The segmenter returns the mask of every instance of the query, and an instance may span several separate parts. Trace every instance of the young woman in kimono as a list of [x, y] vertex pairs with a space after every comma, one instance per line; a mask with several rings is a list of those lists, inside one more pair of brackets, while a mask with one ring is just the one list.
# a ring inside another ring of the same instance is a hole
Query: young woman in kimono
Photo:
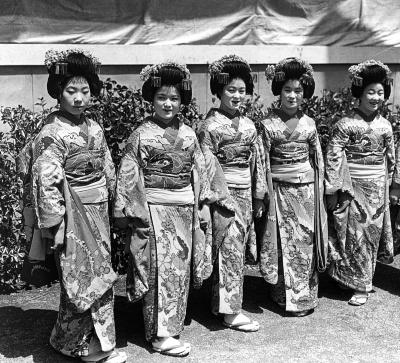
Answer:
[[369, 60], [349, 68], [350, 76], [352, 80], [351, 91], [354, 97], [359, 98], [359, 106], [335, 124], [327, 149], [326, 158], [326, 190], [328, 207], [333, 213], [334, 224], [330, 234], [330, 257], [331, 263], [328, 273], [341, 287], [353, 290], [353, 294], [348, 304], [359, 306], [365, 304], [372, 289], [372, 281], [377, 259], [383, 262], [391, 262], [393, 253], [393, 242], [389, 211], [389, 196], [388, 189], [391, 182], [394, 166], [394, 148], [392, 128], [390, 123], [380, 115], [379, 108], [390, 95], [390, 69], [379, 61]]
[[271, 65], [266, 68], [267, 81], [272, 81], [271, 87], [273, 95], [280, 96], [280, 107], [272, 110], [261, 123], [261, 134], [263, 138], [266, 157], [265, 161], [270, 198], [267, 223], [262, 238], [266, 247], [262, 252], [262, 269], [265, 279], [270, 285], [271, 297], [280, 306], [295, 316], [304, 316], [312, 312], [318, 303], [318, 270], [323, 271], [326, 263], [327, 219], [323, 201], [323, 183], [324, 169], [323, 158], [315, 122], [300, 110], [304, 98], [310, 98], [313, 94], [315, 86], [312, 67], [306, 61], [296, 58], [285, 58], [275, 66]]
[[[50, 337], [50, 344], [60, 353], [89, 362], [126, 362], [126, 353], [114, 351], [115, 343], [115, 332], [113, 306], [113, 285], [117, 277], [111, 266], [108, 206], [108, 199], [112, 196], [115, 184], [115, 171], [102, 129], [96, 122], [85, 116], [84, 111], [89, 105], [91, 96], [99, 94], [102, 84], [97, 75], [99, 63], [95, 57], [78, 50], [58, 51], [47, 51], [45, 61], [49, 74], [47, 88], [50, 96], [58, 100], [60, 109], [50, 114], [44, 126], [31, 145], [32, 181], [32, 199], [36, 214], [37, 224], [45, 239], [36, 239], [31, 249], [45, 253], [49, 246], [54, 252], [61, 285], [60, 307], [57, 320]], [[47, 241], [51, 241], [51, 246], [43, 244]]]
[[240, 114], [240, 108], [247, 94], [252, 94], [254, 87], [250, 67], [245, 60], [235, 55], [222, 57], [209, 66], [211, 92], [220, 99], [220, 107], [211, 109], [206, 118], [199, 128], [199, 140], [205, 159], [207, 172], [216, 201], [212, 205], [213, 260], [214, 266], [212, 292], [212, 313], [223, 315], [223, 324], [230, 328], [247, 332], [256, 332], [259, 328], [258, 322], [252, 320], [241, 312], [243, 296], [244, 258], [246, 247], [254, 250], [255, 238], [253, 214], [260, 216], [264, 209], [263, 201], [266, 191], [265, 174], [262, 164], [256, 129], [252, 121]]
[[121, 227], [128, 226], [130, 231], [130, 241], [127, 245], [129, 256], [129, 264], [127, 280], [127, 295], [132, 302], [142, 298], [146, 340], [151, 341], [153, 350], [170, 356], [184, 356], [190, 353], [191, 345], [180, 341], [179, 336], [183, 330], [186, 311], [192, 262], [193, 280], [197, 286], [202, 283], [202, 265], [204, 249], [204, 237], [199, 227], [199, 205], [207, 220], [207, 197], [209, 189], [204, 167], [204, 159], [194, 131], [184, 123], [178, 114], [181, 104], [189, 105], [192, 95], [190, 74], [186, 66], [173, 63], [163, 63], [143, 68], [140, 76], [144, 82], [142, 89], [143, 98], [154, 105], [154, 113], [143, 122], [130, 136], [118, 172], [116, 198], [114, 209], [114, 215]]

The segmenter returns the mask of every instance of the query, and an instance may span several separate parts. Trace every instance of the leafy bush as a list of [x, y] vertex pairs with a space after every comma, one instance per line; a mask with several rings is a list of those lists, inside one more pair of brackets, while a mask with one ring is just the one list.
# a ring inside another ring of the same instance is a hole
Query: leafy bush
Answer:
[[[6, 132], [0, 132], [0, 222], [0, 291], [12, 291], [22, 286], [19, 277], [23, 260], [28, 248], [23, 230], [20, 203], [21, 183], [16, 172], [15, 158], [25, 144], [39, 132], [45, 119], [51, 111], [41, 98], [37, 104], [41, 108], [37, 113], [19, 106], [2, 108], [1, 122], [9, 126], [10, 130]], [[106, 79], [103, 93], [94, 101], [93, 106], [86, 112], [102, 125], [116, 167], [118, 167], [126, 141], [132, 132], [152, 110], [152, 106], [143, 99], [139, 90], [133, 90], [110, 79]], [[333, 124], [347, 113], [354, 107], [354, 101], [348, 89], [344, 89], [339, 92], [324, 91], [322, 98], [315, 96], [304, 103], [304, 111], [315, 120], [323, 148], [325, 148]], [[277, 107], [278, 101], [266, 108], [261, 101], [260, 96], [256, 95], [243, 105], [243, 112], [259, 126], [259, 122], [266, 116], [270, 107]], [[114, 268], [120, 273], [124, 273], [126, 264], [123, 251], [122, 234], [112, 224], [112, 259]], [[180, 117], [184, 118], [188, 125], [196, 129], [199, 122], [206, 116], [199, 113], [195, 99], [189, 106], [183, 107]], [[393, 112], [387, 104], [382, 111], [383, 115], [388, 118], [393, 125], [397, 140], [400, 133], [400, 121], [399, 106], [395, 106]]]
[[2, 109], [2, 122], [10, 127], [10, 131], [6, 132], [0, 132], [0, 235], [0, 291], [10, 291], [20, 286], [19, 274], [24, 256], [27, 252], [27, 243], [23, 232], [22, 217], [20, 203], [21, 190], [22, 186], [17, 174], [16, 169], [15, 159], [18, 154], [24, 145], [37, 133], [51, 109], [46, 109], [42, 98], [37, 105], [42, 107], [40, 112], [34, 112], [26, 109], [21, 106]]

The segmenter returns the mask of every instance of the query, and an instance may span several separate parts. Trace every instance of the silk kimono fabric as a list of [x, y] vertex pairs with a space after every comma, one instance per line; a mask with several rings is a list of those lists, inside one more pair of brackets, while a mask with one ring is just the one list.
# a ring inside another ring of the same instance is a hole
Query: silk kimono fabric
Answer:
[[265, 164], [268, 185], [270, 192], [270, 200], [266, 226], [261, 236], [264, 248], [261, 252], [261, 271], [264, 277], [271, 285], [271, 296], [273, 300], [287, 311], [295, 312], [308, 310], [316, 307], [318, 303], [318, 270], [322, 271], [326, 268], [327, 234], [327, 219], [323, 196], [324, 163], [315, 123], [311, 118], [300, 112], [293, 117], [298, 122], [292, 131], [284, 122], [291, 118], [280, 110], [276, 109], [271, 111], [266, 119], [261, 122], [261, 133], [263, 137], [265, 152]]
[[[211, 109], [206, 118], [199, 128], [199, 140], [205, 159], [208, 177], [211, 182], [211, 188], [215, 195], [215, 201], [212, 208], [213, 212], [212, 230], [213, 238], [213, 256], [214, 266], [212, 296], [212, 313], [236, 314], [241, 311], [243, 296], [243, 287], [245, 252], [247, 248], [250, 261], [257, 262], [257, 248], [254, 227], [252, 199], [256, 198], [263, 201], [266, 191], [265, 173], [261, 156], [261, 147], [254, 124], [250, 119], [239, 115], [231, 116], [218, 109]], [[221, 215], [225, 215], [224, 223], [220, 223]], [[229, 217], [232, 211], [235, 216]]]
[[177, 128], [166, 126], [151, 118], [147, 118], [132, 134], [127, 143], [124, 156], [121, 161], [118, 173], [114, 215], [122, 226], [125, 219], [130, 231], [126, 247], [129, 258], [129, 264], [127, 278], [127, 296], [132, 301], [142, 299], [146, 339], [150, 341], [156, 337], [166, 337], [179, 335], [183, 329], [192, 268], [194, 285], [198, 286], [211, 274], [211, 245], [206, 245], [206, 239], [200, 228], [198, 213], [198, 205], [208, 200], [209, 187], [205, 171], [204, 160], [194, 131], [180, 120]]
[[[87, 125], [87, 133], [59, 111], [50, 115], [44, 127], [26, 150], [25, 165], [31, 164], [31, 198], [37, 221], [37, 226], [42, 236], [52, 236], [51, 228], [65, 220], [65, 235], [64, 246], [56, 255], [61, 285], [60, 307], [57, 320], [51, 334], [50, 343], [58, 351], [66, 355], [76, 357], [88, 355], [89, 344], [96, 346], [99, 350], [106, 351], [112, 350], [115, 345], [115, 335], [112, 287], [117, 277], [112, 269], [108, 209], [108, 198], [115, 185], [115, 174], [114, 167], [101, 127], [95, 122], [86, 118], [82, 123]], [[32, 241], [31, 252], [39, 255], [48, 249], [49, 238], [37, 238]]]
[[334, 280], [347, 287], [357, 291], [369, 292], [372, 288], [372, 280], [374, 273], [377, 259], [383, 262], [390, 263], [393, 258], [393, 241], [390, 218], [388, 189], [392, 178], [394, 167], [394, 147], [392, 127], [388, 121], [377, 113], [368, 118], [359, 111], [355, 109], [351, 114], [337, 122], [333, 129], [331, 138], [327, 148], [326, 159], [326, 194], [345, 193], [352, 199], [350, 205], [341, 213], [333, 211], [333, 223], [329, 237], [329, 256], [331, 263], [328, 273]]

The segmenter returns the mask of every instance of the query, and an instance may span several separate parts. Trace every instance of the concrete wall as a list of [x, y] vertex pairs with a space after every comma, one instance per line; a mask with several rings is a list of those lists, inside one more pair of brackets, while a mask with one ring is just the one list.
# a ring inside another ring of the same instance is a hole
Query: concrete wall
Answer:
[[[212, 96], [209, 91], [209, 80], [207, 72], [207, 63], [216, 59], [223, 55], [235, 53], [244, 57], [251, 63], [254, 72], [255, 92], [260, 95], [264, 104], [270, 104], [273, 99], [270, 88], [265, 79], [264, 71], [267, 64], [277, 62], [284, 57], [297, 56], [308, 60], [314, 66], [316, 83], [316, 95], [321, 95], [324, 89], [336, 90], [349, 85], [347, 70], [349, 65], [372, 58], [386, 62], [393, 71], [394, 85], [390, 102], [400, 105], [400, 66], [397, 62], [400, 58], [400, 48], [356, 47], [337, 48], [310, 46], [306, 47], [274, 46], [238, 46], [234, 47], [220, 46], [129, 46], [95, 45], [87, 46], [83, 45], [78, 47], [92, 51], [102, 62], [101, 76], [102, 80], [110, 77], [120, 83], [136, 89], [142, 85], [138, 75], [144, 65], [160, 62], [169, 59], [173, 59], [187, 64], [192, 74], [193, 86], [193, 95], [197, 99], [201, 112], [206, 112], [212, 105]], [[45, 51], [50, 48], [63, 49], [71, 47], [67, 45], [8, 45], [0, 44], [0, 106], [15, 106], [20, 104], [31, 109], [36, 109], [35, 104], [39, 97], [44, 97], [49, 106], [55, 105], [55, 101], [48, 96], [46, 88], [47, 72], [43, 63]]]

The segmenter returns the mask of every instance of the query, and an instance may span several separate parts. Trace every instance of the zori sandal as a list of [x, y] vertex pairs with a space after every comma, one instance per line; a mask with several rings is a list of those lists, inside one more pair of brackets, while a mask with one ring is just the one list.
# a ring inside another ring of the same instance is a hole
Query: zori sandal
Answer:
[[363, 294], [355, 293], [350, 299], [348, 302], [348, 304], [355, 306], [361, 306], [365, 304], [367, 301], [369, 296], [368, 292], [367, 294]]
[[165, 340], [161, 341], [161, 342], [156, 340], [152, 344], [152, 348], [154, 351], [164, 355], [175, 357], [185, 357], [190, 353], [191, 349], [191, 345], [188, 343], [183, 343], [178, 340], [174, 338], [170, 337]]

